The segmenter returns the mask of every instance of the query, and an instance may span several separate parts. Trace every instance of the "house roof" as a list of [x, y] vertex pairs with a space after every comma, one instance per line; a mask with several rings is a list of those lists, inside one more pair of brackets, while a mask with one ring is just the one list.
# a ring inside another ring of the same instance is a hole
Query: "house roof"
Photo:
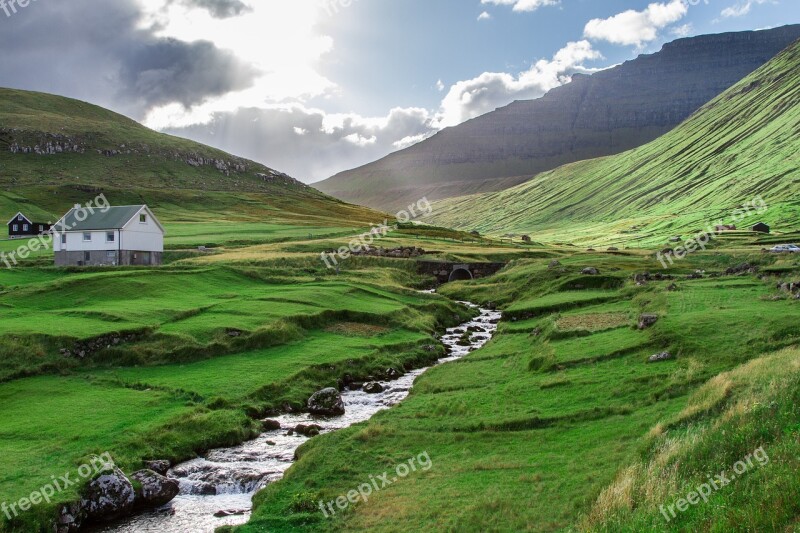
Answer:
[[96, 208], [93, 214], [87, 209], [72, 209], [55, 225], [55, 230], [72, 231], [81, 231], [104, 230], [121, 229], [137, 215], [142, 209], [148, 209], [146, 205], [136, 205], [132, 206], [125, 206], [109, 207], [104, 211]]
[[18, 216], [22, 216], [29, 224], [33, 224], [30, 219], [27, 218], [22, 212], [18, 212], [8, 221], [7, 225], [8, 225], [17, 220]]

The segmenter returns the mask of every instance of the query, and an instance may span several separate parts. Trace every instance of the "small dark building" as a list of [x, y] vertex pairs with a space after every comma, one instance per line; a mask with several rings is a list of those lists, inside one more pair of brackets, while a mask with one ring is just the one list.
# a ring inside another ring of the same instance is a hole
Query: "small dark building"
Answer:
[[8, 223], [8, 233], [10, 239], [18, 239], [38, 236], [46, 233], [51, 230], [51, 225], [46, 223], [34, 222], [20, 212], [19, 211]]
[[756, 224], [750, 229], [754, 232], [769, 234], [771, 230], [770, 226], [765, 223], [761, 222], [760, 222]]

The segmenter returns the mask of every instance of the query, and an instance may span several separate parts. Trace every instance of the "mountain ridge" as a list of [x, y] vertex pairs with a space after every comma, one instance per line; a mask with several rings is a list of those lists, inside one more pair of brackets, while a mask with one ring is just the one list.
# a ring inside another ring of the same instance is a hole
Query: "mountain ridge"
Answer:
[[538, 240], [553, 240], [593, 244], [664, 244], [663, 236], [692, 233], [718, 220], [726, 221], [743, 205], [760, 195], [770, 207], [767, 212], [743, 221], [746, 226], [762, 220], [780, 231], [796, 230], [800, 222], [800, 136], [800, 44], [799, 40], [764, 66], [704, 106], [678, 127], [654, 141], [621, 154], [573, 163], [539, 174], [527, 182], [507, 190], [445, 200], [434, 204], [434, 218], [437, 223], [495, 233], [531, 233]]
[[384, 209], [391, 209], [425, 195], [431, 200], [482, 192], [501, 190], [526, 181], [531, 176], [572, 162], [620, 153], [653, 140], [675, 127], [703, 105], [762, 65], [800, 36], [800, 24], [770, 30], [722, 33], [681, 39], [665, 44], [661, 51], [645, 55], [591, 75], [575, 75], [572, 82], [552, 90], [539, 99], [517, 101], [457, 126], [443, 130], [425, 141], [364, 166], [342, 173], [314, 185], [324, 192], [345, 200]]

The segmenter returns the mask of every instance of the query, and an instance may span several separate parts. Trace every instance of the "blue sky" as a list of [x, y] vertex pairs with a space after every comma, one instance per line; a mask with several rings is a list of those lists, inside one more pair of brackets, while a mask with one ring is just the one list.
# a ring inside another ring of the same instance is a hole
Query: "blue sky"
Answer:
[[443, 128], [452, 126], [518, 99], [536, 98], [580, 72], [589, 73], [659, 49], [664, 43], [683, 36], [760, 29], [800, 22], [800, 2], [794, 0], [361, 0], [39, 0], [7, 16], [0, 10], [0, 85], [49, 92], [82, 99], [119, 111], [154, 129], [188, 137], [261, 162], [309, 183], [369, 162], [428, 137]]

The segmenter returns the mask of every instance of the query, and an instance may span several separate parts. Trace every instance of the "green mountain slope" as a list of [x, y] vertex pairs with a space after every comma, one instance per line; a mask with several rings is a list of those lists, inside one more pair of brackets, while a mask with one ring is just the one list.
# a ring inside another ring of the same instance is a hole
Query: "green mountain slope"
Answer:
[[577, 161], [618, 154], [643, 145], [669, 132], [701, 107], [759, 68], [800, 37], [800, 26], [792, 25], [766, 30], [705, 35], [680, 39], [666, 44], [659, 52], [645, 55], [589, 76], [575, 75], [569, 83], [554, 89], [541, 98], [516, 102], [454, 127], [446, 129], [420, 143], [362, 167], [341, 173], [314, 186], [343, 200], [383, 209], [401, 207], [423, 196], [435, 200], [503, 190], [525, 182], [528, 177]]
[[161, 219], [194, 222], [216, 220], [310, 224], [319, 226], [364, 225], [382, 220], [380, 213], [343, 203], [270, 168], [191, 141], [155, 132], [130, 119], [97, 106], [64, 97], [18, 90], [0, 89], [0, 218], [8, 219], [20, 210], [41, 221], [54, 220], [75, 202], [86, 203], [102, 191], [114, 204], [147, 203], [157, 208]]
[[577, 242], [593, 244], [651, 244], [662, 241], [665, 235], [697, 231], [713, 223], [732, 220], [735, 210], [759, 194], [770, 207], [765, 213], [746, 218], [741, 223], [746, 225], [761, 218], [779, 231], [795, 229], [800, 225], [800, 60], [800, 45], [798, 41], [767, 64], [709, 103], [673, 131], [646, 145], [619, 155], [573, 163], [539, 175], [526, 183], [505, 191], [446, 200], [435, 204], [434, 216], [437, 223], [497, 234], [530, 232], [538, 240]]

